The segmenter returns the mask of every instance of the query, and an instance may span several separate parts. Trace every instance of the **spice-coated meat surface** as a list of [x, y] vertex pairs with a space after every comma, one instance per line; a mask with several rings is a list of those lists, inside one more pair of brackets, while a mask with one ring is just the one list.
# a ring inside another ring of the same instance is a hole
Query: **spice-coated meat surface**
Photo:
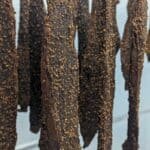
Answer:
[[61, 2], [58, 0], [48, 1], [48, 15], [45, 29], [47, 34], [44, 34], [44, 47], [42, 57], [45, 57], [46, 61], [45, 60], [46, 67], [41, 70], [46, 73], [46, 75], [42, 74], [42, 93], [47, 93], [47, 96], [42, 97], [43, 111], [43, 120], [41, 132], [40, 148], [44, 150], [50, 150], [48, 149], [59, 150], [79, 150], [80, 148], [79, 144], [78, 125], [78, 97], [79, 89], [78, 80], [79, 82], [78, 60], [75, 48], [74, 47], [75, 25], [76, 15], [76, 11], [75, 2], [72, 0], [62, 0]]
[[17, 105], [17, 96], [18, 92], [17, 85], [18, 84], [17, 79], [17, 62], [18, 58], [17, 56], [17, 52], [15, 48], [15, 25], [14, 10], [12, 6], [12, 1], [10, 0], [6, 0], [4, 1], [0, 1], [0, 149], [3, 150], [13, 150], [15, 149], [16, 139], [16, 125]]

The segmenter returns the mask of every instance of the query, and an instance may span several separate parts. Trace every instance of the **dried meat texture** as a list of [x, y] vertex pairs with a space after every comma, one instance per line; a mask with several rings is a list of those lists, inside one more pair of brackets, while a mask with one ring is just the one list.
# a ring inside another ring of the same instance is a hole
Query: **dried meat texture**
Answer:
[[[88, 0], [78, 0], [77, 11], [77, 17], [78, 35], [78, 49], [79, 67], [79, 84], [80, 88], [79, 99], [79, 113], [80, 131], [82, 136], [84, 140], [85, 141], [89, 136], [89, 138], [93, 138], [93, 136], [95, 133], [95, 132], [93, 133], [93, 130], [89, 130], [89, 128], [86, 128], [93, 126], [93, 124], [90, 126], [90, 122], [91, 118], [90, 117], [86, 118], [85, 119], [86, 112], [87, 114], [88, 107], [89, 106], [85, 105], [85, 95], [88, 95], [88, 91], [89, 92], [85, 87], [86, 84], [88, 84], [87, 81], [88, 83], [87, 79], [88, 73], [86, 75], [86, 73], [82, 71], [83, 58], [86, 52], [86, 51], [88, 44], [88, 32], [90, 17], [89, 9], [89, 5]], [[92, 112], [91, 113], [92, 115]]]
[[[95, 52], [97, 42], [96, 31], [95, 26], [96, 26], [94, 21], [96, 21], [95, 15], [94, 15], [92, 11], [92, 15], [89, 20], [89, 27], [87, 35], [87, 39], [88, 38], [89, 35], [89, 39], [87, 41], [85, 49], [81, 48], [84, 50], [81, 52], [79, 52], [80, 68], [80, 85], [79, 104], [79, 111], [80, 131], [83, 138], [84, 143], [84, 147], [87, 147], [90, 143], [97, 132], [98, 130], [98, 115], [97, 115], [99, 108], [99, 87], [99, 71], [97, 59], [94, 58], [94, 55], [98, 55]], [[92, 38], [92, 39], [90, 38], [91, 36]]]
[[147, 41], [146, 51], [148, 60], [150, 63], [150, 28], [149, 30], [147, 40]]
[[[50, 31], [49, 21], [50, 21], [48, 16], [45, 17], [44, 25], [44, 29], [43, 46], [41, 56], [41, 78], [42, 96], [42, 121], [40, 141], [39, 146], [40, 146], [40, 150], [56, 149], [56, 146], [58, 145], [52, 145], [50, 144], [55, 143], [53, 139], [52, 138], [49, 142], [48, 134], [49, 134], [46, 122], [47, 114], [48, 112], [49, 114], [49, 106], [48, 104], [50, 99], [49, 94], [48, 96], [50, 90], [51, 84], [49, 84], [50, 82], [48, 81], [49, 77], [48, 79], [49, 74], [48, 76], [47, 64], [48, 66], [47, 59], [47, 50], [49, 45], [48, 44], [50, 39], [49, 38], [51, 32]], [[51, 130], [54, 132], [53, 136], [55, 136], [55, 132], [56, 132], [54, 128]], [[51, 126], [53, 125], [54, 121], [52, 120], [51, 121]], [[53, 118], [51, 116], [50, 118], [51, 120]], [[50, 117], [50, 114], [49, 115]]]
[[[57, 0], [48, 1], [48, 17], [46, 23], [44, 38], [44, 48], [42, 52], [42, 60], [46, 60], [42, 62], [42, 103], [43, 107], [42, 116], [42, 125], [40, 143], [40, 150], [47, 150], [51, 149], [56, 150], [79, 150], [80, 148], [79, 144], [78, 125], [78, 93], [79, 87], [78, 83], [79, 81], [78, 62], [78, 58], [74, 47], [75, 25], [75, 4], [73, 0], [62, 0], [61, 2]], [[46, 74], [43, 73], [46, 72]]]
[[99, 58], [99, 65], [101, 65], [100, 70], [101, 89], [99, 95], [100, 93], [100, 104], [99, 102], [100, 109], [98, 114], [99, 116], [99, 124], [98, 139], [98, 150], [111, 150], [112, 148], [112, 123], [113, 109], [113, 105], [115, 86], [115, 55], [119, 46], [119, 35], [117, 29], [116, 20], [115, 15], [116, 17], [116, 6], [118, 2], [118, 0], [104, 0], [100, 2], [98, 0], [96, 7], [95, 12], [97, 12], [95, 16], [99, 18], [99, 21], [97, 21], [98, 26], [97, 31], [99, 32], [98, 35], [99, 40], [100, 52], [101, 56]]
[[30, 65], [29, 40], [29, 34], [28, 30], [29, 20], [29, 0], [21, 0], [20, 3], [20, 23], [19, 28], [18, 43], [17, 50], [18, 48], [19, 61], [18, 72], [18, 76], [19, 92], [18, 103], [20, 107], [20, 111], [26, 112], [29, 105], [30, 95], [30, 71], [29, 69]]
[[128, 19], [126, 24], [123, 38], [121, 47], [121, 51], [122, 71], [125, 79], [126, 85], [126, 90], [128, 90], [129, 94], [129, 100], [128, 98], [129, 104], [129, 109], [128, 128], [127, 139], [123, 145], [123, 150], [137, 150], [139, 147], [138, 143], [139, 129], [138, 131], [139, 125], [138, 127], [139, 121], [139, 101], [141, 77], [142, 73], [144, 57], [144, 51], [146, 47], [146, 32], [147, 12], [147, 1], [145, 0], [129, 0], [128, 5]]
[[79, 50], [78, 49], [79, 57], [79, 65], [81, 60], [82, 62], [82, 55], [84, 54], [87, 47], [88, 41], [88, 37], [89, 17], [90, 13], [89, 15], [89, 9], [88, 9], [89, 7], [88, 0], [78, 0], [77, 7], [77, 18], [78, 34], [78, 42], [79, 42], [78, 46]]
[[96, 133], [98, 132], [99, 136], [97, 137], [99, 142], [98, 147], [99, 150], [107, 150], [111, 149], [112, 139], [112, 114], [114, 93], [114, 89], [115, 57], [118, 38], [118, 34], [116, 34], [116, 28], [115, 19], [116, 7], [117, 1], [109, 1], [105, 0], [101, 1], [94, 0], [93, 3], [92, 13], [90, 18], [90, 27], [88, 33], [88, 37], [93, 37], [88, 39], [88, 46], [83, 56], [81, 71], [82, 76], [80, 76], [82, 83], [82, 89], [85, 89], [80, 91], [80, 99], [82, 103], [80, 110], [81, 114], [80, 118], [80, 122], [82, 122], [81, 131], [84, 141], [84, 147], [88, 146]]
[[14, 10], [12, 6], [12, 1], [10, 0], [1, 1], [3, 0], [0, 1], [0, 149], [3, 150], [13, 150], [15, 149], [16, 141], [16, 125], [17, 105], [17, 97], [18, 92], [17, 84], [18, 86], [17, 77], [17, 59], [18, 61], [17, 52], [15, 46], [15, 25]]
[[39, 131], [41, 122], [40, 120], [41, 120], [41, 96], [42, 93], [41, 88], [41, 53], [43, 45], [43, 41], [44, 23], [44, 18], [46, 14], [44, 7], [44, 5], [43, 0], [30, 0], [29, 20], [29, 39], [30, 57], [30, 129], [31, 131], [36, 133]]

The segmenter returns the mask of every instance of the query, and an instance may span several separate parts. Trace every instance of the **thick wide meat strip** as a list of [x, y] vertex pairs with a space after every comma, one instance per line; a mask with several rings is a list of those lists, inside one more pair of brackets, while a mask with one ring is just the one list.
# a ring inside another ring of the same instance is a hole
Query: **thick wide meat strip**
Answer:
[[[43, 80], [42, 78], [42, 89], [47, 95], [43, 96], [42, 102], [44, 111], [43, 118], [44, 123], [42, 124], [40, 144], [40, 150], [51, 150], [49, 149], [57, 150], [79, 150], [80, 148], [79, 144], [78, 125], [78, 107], [79, 75], [78, 59], [74, 45], [75, 28], [76, 8], [74, 0], [61, 0], [63, 1], [57, 0], [48, 0], [48, 22], [47, 29], [48, 33], [43, 36], [45, 36], [44, 41], [45, 44], [43, 52], [42, 57], [45, 57], [46, 61], [45, 60], [46, 68], [42, 71], [46, 72], [45, 78], [42, 73]], [[48, 92], [44, 91], [43, 87], [45, 87]]]
[[0, 3], [0, 149], [3, 150], [13, 150], [15, 149], [16, 141], [16, 125], [17, 105], [17, 99], [18, 91], [17, 84], [18, 86], [17, 77], [17, 71], [18, 61], [17, 52], [15, 46], [15, 25], [14, 10], [12, 6], [12, 0], [1, 0]]

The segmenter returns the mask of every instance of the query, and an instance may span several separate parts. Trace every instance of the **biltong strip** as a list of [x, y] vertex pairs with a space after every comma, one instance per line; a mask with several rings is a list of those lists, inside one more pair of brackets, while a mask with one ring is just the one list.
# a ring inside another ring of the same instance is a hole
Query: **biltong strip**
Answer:
[[15, 21], [14, 10], [12, 4], [12, 0], [3, 0], [5, 1], [0, 1], [0, 149], [3, 150], [14, 150], [15, 148], [17, 135], [16, 134], [16, 124], [17, 108], [17, 104], [18, 84], [17, 79], [18, 79], [17, 75], [18, 59], [17, 52], [15, 46], [15, 33], [16, 35], [15, 28]]
[[30, 69], [29, 71], [30, 64], [29, 47], [29, 34], [28, 30], [29, 18], [29, 0], [21, 0], [20, 3], [20, 23], [19, 27], [18, 44], [18, 49], [17, 47], [19, 58], [18, 74], [18, 78], [19, 92], [18, 103], [20, 107], [20, 111], [26, 112], [29, 105], [30, 95]]
[[[61, 2], [58, 0], [54, 0], [52, 1], [48, 1], [48, 23], [47, 27], [48, 33], [43, 35], [46, 36], [43, 40], [47, 43], [44, 47], [46, 55], [46, 66], [45, 71], [42, 69], [46, 73], [45, 78], [42, 73], [43, 79], [46, 79], [44, 86], [44, 82], [42, 79], [42, 91], [48, 94], [42, 99], [43, 109], [43, 117], [41, 133], [40, 145], [40, 149], [49, 150], [49, 149], [58, 150], [79, 150], [80, 148], [79, 144], [78, 125], [78, 92], [79, 88], [78, 81], [79, 76], [78, 67], [78, 60], [77, 55], [74, 48], [75, 24], [75, 12], [76, 14], [75, 4], [73, 0], [62, 0]], [[42, 54], [42, 57], [45, 57], [45, 55]], [[45, 139], [44, 135], [47, 134]], [[45, 85], [47, 87], [44, 89]]]
[[46, 14], [44, 7], [44, 5], [43, 0], [30, 0], [29, 19], [29, 40], [30, 58], [30, 129], [31, 131], [36, 133], [39, 131], [41, 124], [41, 100], [42, 91], [41, 90], [41, 53], [43, 46], [43, 41], [44, 23], [44, 18]]
[[82, 125], [80, 122], [81, 127], [81, 131], [84, 141], [84, 147], [88, 146], [96, 133], [98, 132], [99, 136], [98, 137], [98, 149], [103, 150], [107, 150], [111, 149], [112, 141], [112, 112], [113, 108], [114, 88], [115, 58], [116, 52], [119, 47], [119, 36], [117, 28], [115, 15], [116, 11], [116, 7], [117, 1], [110, 1], [104, 0], [100, 2], [96, 0], [94, 0], [93, 3], [92, 13], [91, 13], [89, 29], [88, 34], [89, 39], [88, 40], [88, 45], [83, 56], [81, 63], [81, 67], [80, 71], [81, 71], [80, 81], [82, 81], [82, 91], [80, 85], [80, 102], [82, 99], [82, 105], [80, 105], [80, 112], [82, 112]]
[[145, 0], [129, 0], [128, 5], [128, 19], [126, 24], [123, 38], [121, 48], [121, 52], [122, 70], [125, 80], [126, 83], [125, 88], [129, 93], [129, 100], [128, 98], [129, 104], [129, 111], [128, 126], [127, 139], [123, 145], [123, 150], [137, 150], [139, 147], [138, 139], [139, 133], [139, 104], [140, 98], [139, 100], [140, 88], [141, 78], [143, 66], [144, 58], [144, 53], [146, 46], [146, 32], [147, 12], [147, 1]]

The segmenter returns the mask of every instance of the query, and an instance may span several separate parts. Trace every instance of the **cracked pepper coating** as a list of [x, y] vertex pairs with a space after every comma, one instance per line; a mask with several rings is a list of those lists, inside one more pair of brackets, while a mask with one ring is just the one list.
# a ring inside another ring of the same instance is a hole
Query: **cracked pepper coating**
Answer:
[[126, 84], [125, 85], [125, 89], [128, 90], [129, 94], [129, 100], [128, 98], [129, 104], [129, 109], [128, 128], [127, 139], [123, 145], [123, 150], [136, 150], [139, 148], [138, 141], [139, 129], [138, 131], [139, 125], [138, 127], [139, 117], [139, 101], [140, 87], [142, 71], [143, 67], [144, 55], [144, 51], [146, 47], [146, 33], [147, 13], [147, 0], [129, 0], [128, 5], [128, 19], [126, 24], [123, 38], [121, 46], [121, 53], [122, 69], [123, 75], [125, 79]]
[[48, 0], [48, 21], [46, 21], [46, 26], [47, 34], [45, 34], [44, 43], [44, 49], [42, 55], [46, 61], [41, 65], [45, 68], [41, 72], [46, 72], [46, 76], [42, 73], [42, 91], [44, 95], [42, 101], [44, 111], [41, 131], [40, 148], [42, 150], [51, 150], [49, 149], [58, 150], [80, 150], [78, 130], [78, 94], [79, 86], [78, 58], [74, 47], [75, 25], [75, 19], [76, 15], [75, 2], [72, 0], [55, 0]]
[[81, 127], [81, 131], [84, 141], [84, 147], [88, 146], [96, 133], [99, 132], [98, 141], [98, 150], [107, 150], [111, 149], [112, 141], [112, 114], [114, 93], [114, 89], [115, 85], [114, 86], [115, 59], [115, 55], [118, 48], [119, 48], [118, 43], [119, 36], [116, 24], [116, 20], [114, 16], [116, 15], [116, 5], [118, 1], [110, 1], [104, 0], [102, 1], [94, 0], [90, 22], [90, 26], [88, 34], [88, 37], [93, 37], [88, 39], [88, 45], [82, 59], [81, 64], [81, 74], [80, 79], [82, 82], [82, 89], [85, 89], [80, 91], [80, 103], [83, 103], [80, 106], [80, 113], [82, 113], [82, 117], [80, 117], [80, 121], [82, 122]]
[[[93, 135], [92, 130], [89, 130], [90, 122], [91, 118], [89, 117], [86, 118], [85, 116], [87, 112], [88, 108], [86, 104], [85, 103], [85, 99], [84, 95], [88, 93], [85, 92], [90, 92], [85, 89], [84, 85], [89, 83], [85, 83], [86, 79], [85, 73], [82, 70], [82, 63], [83, 57], [86, 52], [86, 50], [88, 43], [88, 37], [89, 19], [90, 16], [89, 11], [89, 7], [88, 0], [78, 0], [77, 11], [77, 17], [78, 35], [78, 43], [79, 51], [78, 49], [79, 67], [79, 71], [80, 79], [79, 83], [80, 87], [79, 100], [79, 116], [80, 128], [81, 134], [85, 142], [85, 138], [93, 138], [93, 136], [91, 137], [89, 136]], [[91, 113], [92, 115], [92, 112]]]
[[149, 30], [147, 40], [147, 44], [146, 51], [148, 60], [150, 63], [150, 28]]
[[41, 53], [43, 45], [42, 46], [43, 42], [44, 22], [44, 18], [46, 14], [44, 7], [44, 5], [43, 0], [30, 0], [29, 20], [29, 39], [30, 57], [30, 130], [35, 133], [37, 133], [38, 132], [40, 128], [41, 110], [41, 87]]
[[15, 149], [16, 141], [16, 125], [17, 101], [17, 96], [18, 92], [17, 85], [18, 85], [17, 78], [17, 65], [18, 61], [17, 52], [15, 46], [15, 25], [14, 10], [12, 4], [12, 0], [0, 0], [0, 149], [3, 150], [13, 150]]
[[19, 59], [18, 74], [19, 92], [18, 103], [20, 106], [20, 111], [26, 112], [29, 104], [30, 96], [30, 72], [29, 68], [30, 64], [29, 47], [29, 35], [28, 31], [29, 15], [29, 0], [21, 0], [20, 3], [20, 24], [19, 28], [18, 43], [18, 51]]

